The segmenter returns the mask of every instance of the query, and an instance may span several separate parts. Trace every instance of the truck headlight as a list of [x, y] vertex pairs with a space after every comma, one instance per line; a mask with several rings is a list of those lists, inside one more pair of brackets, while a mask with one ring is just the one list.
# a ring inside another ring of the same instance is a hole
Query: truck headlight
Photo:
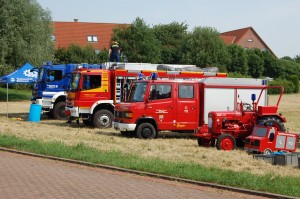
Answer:
[[124, 117], [127, 118], [132, 118], [133, 117], [133, 113], [131, 112], [124, 112]]

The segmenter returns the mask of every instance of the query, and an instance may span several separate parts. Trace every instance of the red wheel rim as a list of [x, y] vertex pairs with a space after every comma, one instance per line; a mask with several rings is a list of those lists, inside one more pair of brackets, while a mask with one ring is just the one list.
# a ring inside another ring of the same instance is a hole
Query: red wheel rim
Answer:
[[224, 150], [232, 150], [233, 148], [233, 142], [231, 138], [224, 138], [223, 140], [222, 138], [220, 145], [221, 145], [221, 149]]

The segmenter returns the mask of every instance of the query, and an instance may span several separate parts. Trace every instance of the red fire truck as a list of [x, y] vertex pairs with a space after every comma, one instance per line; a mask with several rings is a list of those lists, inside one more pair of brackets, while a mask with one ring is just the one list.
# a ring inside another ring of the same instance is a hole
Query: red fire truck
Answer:
[[[127, 102], [115, 105], [115, 120], [113, 126], [123, 134], [134, 134], [139, 138], [145, 139], [156, 138], [158, 131], [195, 132], [199, 145], [210, 146], [214, 146], [216, 141], [218, 149], [233, 149], [236, 144], [236, 139], [241, 138], [243, 139], [250, 134], [255, 123], [262, 120], [277, 121], [278, 126], [282, 126], [286, 119], [277, 113], [278, 103], [274, 106], [268, 106], [267, 101], [267, 89], [270, 87], [266, 85], [266, 80], [245, 78], [205, 78], [199, 81], [165, 80], [147, 80], [134, 82]], [[259, 95], [259, 99], [255, 102], [249, 97]], [[224, 141], [229, 146], [225, 147]]]
[[270, 124], [266, 125], [265, 123], [261, 123], [261, 124], [256, 125], [252, 132], [252, 134], [246, 138], [245, 143], [245, 147], [243, 148], [247, 151], [251, 152], [262, 153], [266, 155], [270, 155], [270, 153], [277, 151], [292, 152], [296, 151], [297, 145], [298, 135], [294, 133], [288, 132], [283, 132], [274, 127]]
[[208, 77], [227, 77], [227, 74], [223, 73], [198, 72], [176, 71], [164, 71], [142, 70], [131, 70], [119, 69], [113, 70], [101, 69], [90, 69], [82, 68], [76, 70], [72, 73], [72, 77], [69, 90], [67, 95], [66, 110], [66, 115], [76, 118], [82, 118], [83, 123], [87, 125], [92, 125], [99, 128], [106, 128], [111, 127], [114, 116], [114, 104], [125, 101], [132, 81], [142, 78], [139, 74], [145, 77], [150, 76], [152, 72], [156, 72], [160, 78], [174, 78], [191, 79], [189, 78], [198, 79]]

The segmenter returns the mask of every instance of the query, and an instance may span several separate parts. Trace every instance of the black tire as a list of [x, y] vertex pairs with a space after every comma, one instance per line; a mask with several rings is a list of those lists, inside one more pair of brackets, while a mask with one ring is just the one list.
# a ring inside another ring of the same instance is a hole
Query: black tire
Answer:
[[210, 139], [210, 140], [199, 137], [197, 138], [198, 144], [200, 147], [214, 147], [215, 145], [215, 139]]
[[216, 148], [219, 150], [234, 150], [236, 147], [236, 141], [234, 137], [232, 135], [228, 134], [224, 134], [220, 135], [217, 139], [216, 144]]
[[283, 122], [282, 122], [278, 119], [274, 117], [267, 117], [259, 119], [257, 123], [256, 124], [264, 123], [262, 124], [266, 125], [270, 125], [272, 122], [272, 126], [277, 128], [280, 131], [285, 132], [286, 130], [286, 129]]
[[152, 139], [156, 137], [157, 135], [157, 133], [153, 125], [149, 123], [141, 123], [137, 128], [136, 134], [138, 138], [143, 139]]
[[63, 102], [59, 102], [54, 105], [53, 114], [54, 119], [61, 120], [66, 120], [65, 108], [66, 104], [66, 103], [62, 101]]
[[108, 110], [98, 110], [94, 115], [93, 119], [93, 123], [94, 127], [99, 128], [111, 128], [112, 126], [112, 121], [114, 120], [114, 116], [113, 113], [112, 113]]

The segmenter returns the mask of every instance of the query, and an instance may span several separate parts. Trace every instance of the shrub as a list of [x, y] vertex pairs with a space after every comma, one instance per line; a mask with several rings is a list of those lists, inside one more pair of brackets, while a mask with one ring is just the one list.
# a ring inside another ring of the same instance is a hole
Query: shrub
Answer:
[[[293, 82], [286, 80], [280, 79], [276, 79], [278, 80], [274, 80], [269, 82], [269, 86], [283, 86], [284, 88], [284, 93], [293, 93], [295, 89], [295, 86]], [[269, 89], [268, 92], [268, 94], [279, 94], [280, 92], [280, 90], [276, 89]]]
[[297, 75], [291, 75], [290, 77], [289, 75], [289, 79], [292, 83], [293, 81], [294, 87], [294, 93], [298, 93], [299, 91], [299, 79]]

